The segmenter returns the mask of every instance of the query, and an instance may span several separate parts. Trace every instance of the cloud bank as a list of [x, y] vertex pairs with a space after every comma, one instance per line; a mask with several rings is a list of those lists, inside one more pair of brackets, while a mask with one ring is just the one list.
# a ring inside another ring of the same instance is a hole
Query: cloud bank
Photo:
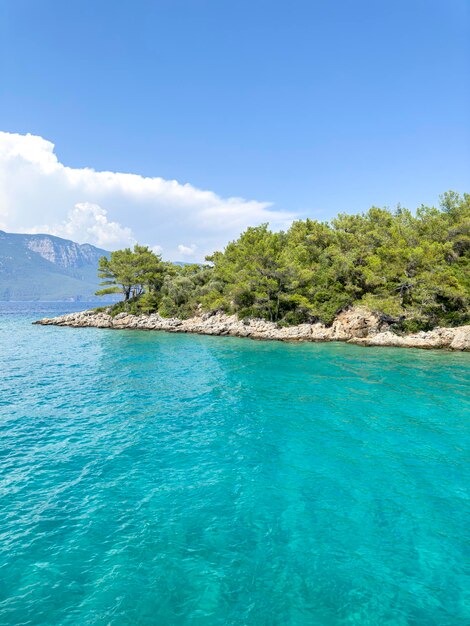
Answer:
[[135, 174], [99, 171], [87, 168], [72, 168], [60, 163], [54, 151], [54, 144], [39, 136], [0, 132], [0, 228], [12, 232], [45, 232], [77, 241], [90, 243], [109, 249], [115, 249], [138, 241], [162, 252], [165, 259], [177, 260], [183, 257], [187, 260], [202, 261], [205, 255], [222, 248], [248, 226], [269, 222], [274, 229], [286, 227], [295, 216], [290, 213], [273, 210], [270, 203], [233, 197], [223, 198], [214, 193], [172, 180], [145, 177]]

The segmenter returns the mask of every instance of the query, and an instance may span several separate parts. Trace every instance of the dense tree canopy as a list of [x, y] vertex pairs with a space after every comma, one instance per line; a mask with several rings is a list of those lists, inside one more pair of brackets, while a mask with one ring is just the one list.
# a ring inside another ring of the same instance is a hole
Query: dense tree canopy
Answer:
[[135, 298], [160, 289], [167, 269], [167, 264], [163, 263], [160, 256], [155, 254], [146, 246], [135, 245], [133, 251], [129, 248], [112, 252], [109, 259], [105, 257], [99, 258], [98, 274], [103, 288], [97, 291], [95, 295], [104, 295], [118, 293], [123, 293], [124, 301], [128, 301], [132, 295]]
[[[164, 263], [147, 248], [141, 246], [112, 253], [110, 260], [104, 259], [100, 262], [100, 273], [106, 287], [98, 293], [108, 293], [119, 288], [124, 294], [127, 309], [135, 311], [157, 311], [166, 316], [190, 317], [198, 310], [221, 310], [244, 317], [258, 317], [286, 324], [320, 320], [328, 324], [339, 311], [354, 304], [360, 304], [393, 317], [406, 329], [427, 328], [437, 325], [456, 325], [470, 321], [470, 195], [448, 192], [442, 196], [440, 209], [422, 206], [414, 213], [401, 207], [393, 211], [374, 207], [362, 215], [341, 214], [329, 223], [311, 220], [295, 221], [287, 232], [273, 232], [265, 225], [248, 228], [236, 241], [229, 243], [223, 252], [216, 252], [206, 259], [210, 265], [190, 265], [179, 267]], [[122, 310], [122, 304], [114, 309]]]

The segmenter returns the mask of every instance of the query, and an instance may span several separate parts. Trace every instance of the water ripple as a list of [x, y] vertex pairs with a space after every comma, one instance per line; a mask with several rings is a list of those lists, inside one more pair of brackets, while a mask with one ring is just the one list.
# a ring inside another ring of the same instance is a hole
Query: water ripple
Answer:
[[[24, 304], [0, 310], [0, 625], [263, 625], [455, 626], [470, 623], [468, 522], [470, 509], [468, 452], [470, 355], [391, 349], [367, 349], [339, 344], [288, 345], [209, 337], [30, 326], [30, 320], [41, 315]], [[58, 313], [66, 305], [36, 305]]]

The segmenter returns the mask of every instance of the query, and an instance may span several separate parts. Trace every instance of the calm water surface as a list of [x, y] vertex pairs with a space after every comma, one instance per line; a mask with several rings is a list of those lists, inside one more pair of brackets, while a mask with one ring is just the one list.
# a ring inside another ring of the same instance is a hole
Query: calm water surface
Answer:
[[469, 468], [468, 464], [470, 355], [395, 349], [368, 349], [340, 344], [295, 345], [224, 338], [141, 332], [30, 326], [31, 319], [84, 307], [64, 304], [30, 305], [2, 304], [0, 316], [0, 625], [234, 625], [238, 626], [341, 625], [440, 626], [469, 624]]

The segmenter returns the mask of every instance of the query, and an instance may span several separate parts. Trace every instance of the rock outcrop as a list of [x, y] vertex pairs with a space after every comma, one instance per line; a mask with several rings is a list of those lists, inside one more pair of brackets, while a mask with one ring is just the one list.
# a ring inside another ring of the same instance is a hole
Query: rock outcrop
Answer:
[[241, 320], [236, 317], [220, 313], [207, 313], [185, 320], [173, 318], [163, 318], [159, 314], [135, 315], [120, 313], [113, 318], [110, 314], [92, 310], [69, 314], [58, 317], [39, 320], [36, 324], [47, 325], [120, 329], [160, 330], [170, 332], [242, 337], [264, 340], [323, 342], [328, 341], [344, 341], [364, 346], [385, 346], [470, 351], [470, 325], [456, 328], [437, 328], [431, 331], [405, 335], [398, 335], [390, 330], [390, 322], [385, 317], [361, 307], [356, 307], [340, 313], [330, 327], [319, 323], [282, 327], [275, 323], [259, 319]]
[[355, 337], [349, 340], [350, 343], [354, 343], [358, 345], [375, 346], [403, 347], [429, 349], [446, 349], [464, 351], [470, 351], [470, 325], [454, 328], [437, 328], [426, 332], [422, 331], [414, 334], [402, 335], [398, 335], [388, 330], [371, 335], [365, 338]]

